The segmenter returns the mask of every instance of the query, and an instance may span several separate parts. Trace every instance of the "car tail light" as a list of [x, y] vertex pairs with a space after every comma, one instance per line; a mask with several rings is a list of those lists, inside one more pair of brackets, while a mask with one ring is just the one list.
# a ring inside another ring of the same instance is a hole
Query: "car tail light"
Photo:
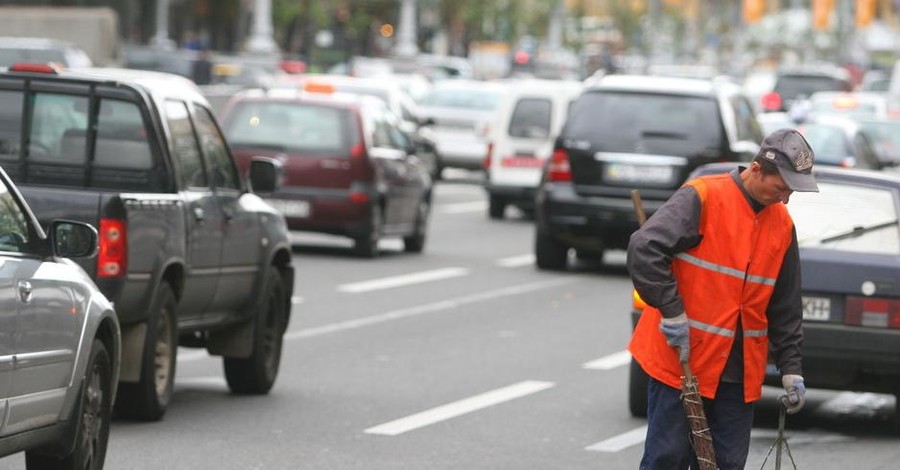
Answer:
[[761, 97], [761, 104], [763, 109], [767, 111], [778, 111], [782, 109], [783, 103], [782, 98], [779, 93], [775, 92], [771, 92], [766, 94]]
[[487, 149], [485, 157], [483, 161], [482, 165], [484, 169], [489, 169], [491, 165], [491, 161], [494, 148], [494, 142], [487, 142]]
[[547, 167], [548, 180], [552, 182], [567, 182], [572, 180], [571, 168], [568, 153], [565, 149], [559, 148], [554, 150]]
[[640, 296], [638, 292], [633, 289], [632, 294], [632, 306], [633, 310], [638, 311], [642, 311], [647, 305]]
[[124, 276], [127, 266], [127, 236], [126, 225], [124, 221], [119, 219], [100, 219], [99, 242], [99, 248], [97, 264], [97, 273], [98, 277], [107, 278]]
[[900, 329], [900, 299], [894, 299], [867, 297], [859, 297], [851, 296], [847, 298], [844, 323], [848, 325], [885, 328]]
[[58, 74], [58, 67], [52, 63], [16, 63], [9, 67], [9, 71], [14, 72], [45, 73], [44, 74]]

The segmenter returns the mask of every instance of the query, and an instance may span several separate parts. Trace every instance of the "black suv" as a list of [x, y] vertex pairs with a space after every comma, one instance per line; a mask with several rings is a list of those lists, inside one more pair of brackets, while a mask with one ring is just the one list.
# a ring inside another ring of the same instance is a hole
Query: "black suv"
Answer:
[[561, 270], [566, 268], [570, 248], [574, 248], [579, 259], [601, 260], [605, 249], [624, 249], [632, 232], [637, 228], [637, 220], [631, 198], [631, 189], [639, 189], [648, 215], [660, 207], [681, 185], [692, 170], [702, 164], [720, 161], [749, 161], [756, 153], [763, 136], [749, 101], [736, 84], [726, 79], [698, 79], [610, 75], [587, 87], [575, 103], [566, 124], [555, 142], [553, 154], [546, 164], [536, 198], [536, 231], [535, 250], [537, 267], [541, 269]]

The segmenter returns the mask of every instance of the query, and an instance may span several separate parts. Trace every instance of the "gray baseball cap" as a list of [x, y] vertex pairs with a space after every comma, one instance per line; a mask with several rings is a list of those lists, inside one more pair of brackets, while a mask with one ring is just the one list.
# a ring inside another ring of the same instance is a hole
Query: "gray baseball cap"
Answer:
[[776, 165], [780, 174], [789, 188], [796, 192], [819, 192], [818, 186], [812, 174], [812, 169], [814, 161], [814, 153], [811, 147], [804, 137], [796, 129], [784, 128], [775, 131], [766, 137], [761, 144], [759, 155], [762, 159], [770, 161]]

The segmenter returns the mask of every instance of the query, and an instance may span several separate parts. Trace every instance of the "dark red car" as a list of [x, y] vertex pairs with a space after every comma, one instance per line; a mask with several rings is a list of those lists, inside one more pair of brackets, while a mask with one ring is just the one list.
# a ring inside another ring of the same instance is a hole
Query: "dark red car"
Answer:
[[432, 183], [427, 171], [414, 152], [414, 146], [399, 128], [399, 121], [381, 99], [350, 94], [334, 93], [329, 86], [318, 86], [313, 83], [304, 90], [290, 89], [250, 90], [234, 95], [223, 112], [223, 129], [242, 172], [246, 172], [253, 156], [273, 157], [283, 163], [284, 179], [279, 190], [263, 195], [268, 202], [283, 213], [290, 230], [316, 232], [351, 237], [354, 241], [354, 251], [365, 258], [378, 255], [378, 242], [383, 237], [402, 237], [405, 251], [421, 252], [424, 246], [431, 201]]

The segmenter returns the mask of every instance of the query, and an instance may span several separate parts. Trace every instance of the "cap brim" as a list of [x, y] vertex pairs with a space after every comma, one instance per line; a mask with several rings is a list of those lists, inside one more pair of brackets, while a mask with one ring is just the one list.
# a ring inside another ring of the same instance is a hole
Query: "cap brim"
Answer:
[[795, 172], [778, 166], [778, 170], [788, 187], [795, 192], [819, 192], [817, 184], [811, 173], [808, 174]]

